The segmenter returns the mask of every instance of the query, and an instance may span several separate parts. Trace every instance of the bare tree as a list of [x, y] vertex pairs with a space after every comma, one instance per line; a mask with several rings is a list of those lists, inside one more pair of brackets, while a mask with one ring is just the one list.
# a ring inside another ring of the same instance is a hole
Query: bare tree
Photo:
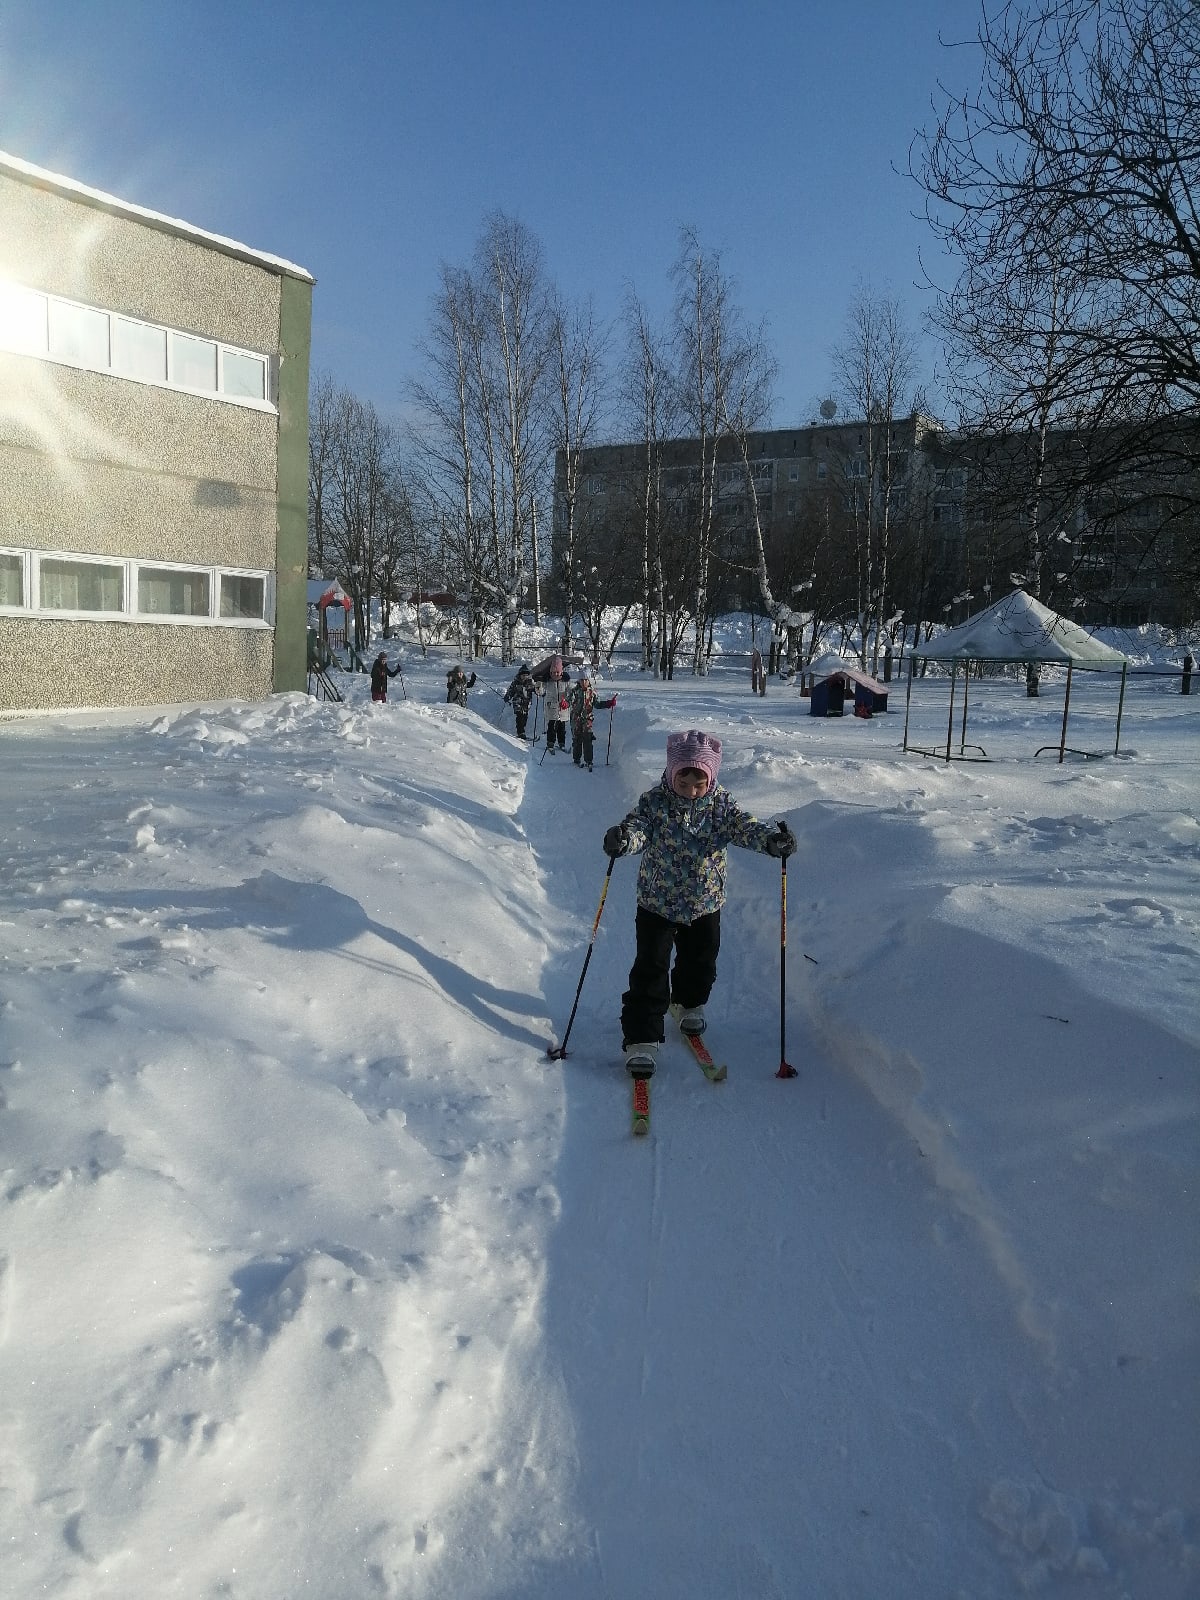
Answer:
[[[1148, 475], [1161, 527], [1195, 526], [1200, 445], [1200, 10], [1187, 0], [1012, 0], [983, 10], [974, 42], [982, 58], [979, 86], [967, 96], [940, 89], [937, 120], [910, 148], [909, 169], [925, 192], [927, 219], [959, 270], [956, 283], [939, 287], [936, 320], [949, 345], [953, 391], [970, 432], [1035, 432], [1045, 446], [1024, 463], [1031, 548], [1023, 569], [1032, 584], [1038, 581], [1052, 494], [1094, 520], [1127, 515], [1129, 473]], [[1071, 441], [1047, 474], [1053, 431], [1070, 431]], [[1200, 582], [1197, 555], [1183, 582]]]
[[513, 660], [513, 630], [530, 577], [532, 540], [531, 519], [534, 489], [546, 468], [551, 439], [550, 410], [552, 389], [549, 383], [557, 300], [544, 268], [540, 243], [524, 224], [497, 211], [488, 219], [476, 252], [476, 275], [486, 337], [476, 349], [478, 359], [477, 422], [487, 464], [487, 498], [492, 556], [491, 580], [501, 624], [502, 660]]
[[851, 511], [856, 565], [858, 628], [862, 666], [877, 670], [884, 620], [894, 610], [890, 588], [898, 489], [895, 423], [910, 412], [916, 369], [916, 347], [897, 300], [860, 284], [852, 300], [844, 336], [833, 352], [834, 373], [849, 415], [863, 419], [857, 442], [841, 465]]
[[421, 419], [409, 428], [413, 454], [421, 475], [421, 492], [447, 577], [452, 576], [465, 608], [473, 651], [481, 648], [486, 621], [484, 556], [476, 505], [477, 451], [475, 421], [475, 376], [479, 363], [476, 352], [483, 339], [483, 321], [474, 284], [469, 272], [442, 264], [439, 291], [434, 297], [429, 335], [420, 347], [426, 375], [409, 383], [410, 393]]
[[[673, 322], [676, 384], [679, 406], [697, 454], [693, 497], [694, 543], [690, 557], [694, 624], [693, 672], [706, 671], [709, 652], [706, 643], [713, 599], [713, 564], [719, 525], [719, 462], [734, 460], [736, 433], [762, 424], [770, 408], [775, 369], [762, 328], [749, 330], [717, 251], [706, 251], [693, 228], [683, 230], [680, 252], [671, 274], [675, 287]], [[739, 487], [735, 476], [727, 480], [731, 490]]]
[[427, 339], [422, 346], [425, 374], [409, 387], [421, 416], [413, 431], [414, 453], [445, 540], [447, 564], [456, 570], [463, 588], [472, 653], [485, 649], [491, 625], [499, 624], [502, 658], [511, 660], [513, 631], [532, 574], [535, 507], [544, 483], [551, 440], [548, 377], [554, 310], [553, 291], [544, 273], [540, 244], [524, 225], [498, 212], [487, 218], [470, 269], [444, 266]]
[[[559, 298], [555, 304], [551, 332], [551, 360], [552, 380], [551, 424], [556, 466], [556, 499], [561, 520], [556, 545], [563, 598], [563, 652], [571, 649], [571, 624], [576, 611], [576, 580], [578, 552], [581, 457], [584, 450], [593, 442], [599, 424], [602, 395], [604, 336], [597, 327], [591, 303], [569, 309]], [[593, 655], [599, 652], [599, 638], [593, 638]]]
[[663, 670], [666, 658], [665, 588], [662, 555], [663, 497], [663, 447], [673, 419], [673, 392], [663, 338], [654, 328], [644, 305], [631, 291], [627, 291], [624, 310], [626, 349], [620, 385], [620, 404], [628, 419], [630, 436], [636, 441], [635, 504], [630, 507], [628, 520], [636, 528], [640, 585], [642, 670]]
[[321, 577], [329, 576], [325, 569], [327, 560], [326, 547], [327, 492], [332, 472], [332, 461], [338, 405], [338, 392], [333, 380], [328, 374], [316, 374], [310, 389], [309, 417], [308, 557], [310, 566]]

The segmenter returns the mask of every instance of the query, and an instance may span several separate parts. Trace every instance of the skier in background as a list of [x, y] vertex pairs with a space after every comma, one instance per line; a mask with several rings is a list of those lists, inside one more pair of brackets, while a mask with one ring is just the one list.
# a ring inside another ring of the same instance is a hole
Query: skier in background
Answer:
[[568, 706], [571, 724], [573, 761], [577, 767], [586, 762], [587, 770], [592, 771], [594, 746], [593, 723], [594, 709], [610, 709], [615, 707], [617, 697], [615, 693], [607, 700], [597, 700], [591, 680], [590, 671], [585, 667], [580, 669], [578, 679], [568, 695]]
[[528, 663], [522, 663], [503, 697], [505, 703], [513, 705], [517, 737], [523, 740], [527, 738], [527, 722], [529, 710], [535, 695], [541, 692], [532, 677]]
[[657, 1050], [664, 1037], [664, 1018], [671, 1002], [681, 1006], [680, 1030], [697, 1035], [706, 1027], [704, 1008], [714, 983], [720, 940], [720, 909], [726, 898], [726, 846], [733, 844], [783, 859], [793, 854], [797, 840], [784, 823], [774, 827], [745, 812], [717, 780], [722, 754], [722, 742], [700, 730], [669, 734], [666, 769], [658, 785], [642, 794], [631, 812], [604, 834], [604, 852], [613, 857], [640, 852], [635, 923], [636, 954], [622, 1002], [621, 1020], [626, 1066], [637, 1077], [653, 1073]]
[[545, 712], [547, 751], [552, 753], [555, 748], [566, 751], [566, 729], [570, 714], [568, 698], [570, 675], [564, 668], [561, 657], [556, 656], [551, 664], [546, 692], [546, 707]]
[[389, 678], [393, 678], [402, 672], [402, 663], [398, 661], [394, 668], [388, 668], [386, 651], [380, 651], [371, 667], [371, 699], [375, 702], [387, 702], [387, 683]]
[[456, 703], [465, 708], [467, 701], [467, 691], [476, 684], [476, 674], [473, 670], [468, 679], [461, 666], [456, 665], [447, 673], [447, 703]]

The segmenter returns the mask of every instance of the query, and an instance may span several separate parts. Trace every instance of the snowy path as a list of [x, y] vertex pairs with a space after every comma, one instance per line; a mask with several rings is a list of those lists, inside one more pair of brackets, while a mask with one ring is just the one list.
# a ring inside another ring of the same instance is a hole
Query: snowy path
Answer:
[[[830, 1596], [861, 1596], [866, 1585], [900, 1594], [986, 1592], [995, 1575], [995, 1546], [978, 1510], [991, 1485], [1036, 1478], [1016, 1406], [1041, 1362], [1036, 1340], [1012, 1350], [1016, 1310], [953, 1199], [939, 1192], [926, 1155], [851, 1075], [837, 1074], [796, 1029], [790, 1054], [804, 1066], [798, 1083], [778, 1082], [778, 868], [734, 851], [713, 1033], [732, 1069], [729, 1084], [708, 1085], [680, 1045], [669, 1038], [654, 1085], [654, 1129], [648, 1149], [631, 1145], [616, 1013], [632, 950], [634, 862], [617, 863], [564, 1072], [567, 1114], [560, 1187], [563, 1211], [552, 1243], [547, 1287], [548, 1349], [561, 1366], [578, 1437], [580, 1514], [594, 1530], [591, 1551], [570, 1575], [570, 1593], [598, 1598], [637, 1593], [651, 1571], [655, 1596], [792, 1595], [807, 1577]], [[552, 755], [519, 813], [544, 869], [549, 902], [584, 905], [603, 880], [597, 841], [643, 784], [618, 767], [589, 777]], [[955, 1334], [972, 1315], [988, 1319], [991, 1336], [960, 1341]]]

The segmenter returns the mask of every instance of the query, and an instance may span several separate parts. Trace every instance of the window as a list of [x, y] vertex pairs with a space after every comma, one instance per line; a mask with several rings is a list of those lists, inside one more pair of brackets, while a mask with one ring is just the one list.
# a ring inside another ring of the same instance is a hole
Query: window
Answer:
[[64, 362], [100, 370], [109, 367], [109, 320], [106, 313], [69, 302], [51, 299], [49, 303], [49, 351], [51, 356]]
[[124, 564], [106, 564], [84, 560], [43, 557], [39, 564], [40, 606], [44, 610], [86, 612], [121, 612], [124, 608]]
[[143, 382], [197, 392], [245, 405], [272, 409], [272, 364], [267, 356], [140, 320], [0, 281], [0, 349]]
[[223, 348], [221, 355], [222, 380], [220, 387], [223, 394], [262, 401], [266, 398], [266, 363], [263, 357]]
[[816, 473], [818, 480], [824, 481], [827, 477], [827, 464], [824, 460], [817, 463]]
[[210, 613], [210, 575], [205, 571], [192, 571], [138, 565], [137, 611], [142, 615], [158, 615], [208, 617]]
[[165, 329], [114, 316], [112, 320], [112, 368], [116, 373], [152, 382], [165, 383], [167, 379], [167, 335]]
[[265, 580], [261, 577], [222, 574], [220, 593], [220, 617], [228, 619], [233, 618], [263, 620], [265, 608]]
[[46, 296], [12, 285], [0, 283], [0, 347], [22, 354], [46, 355], [48, 348], [47, 320], [48, 305]]
[[120, 557], [106, 558], [59, 552], [50, 553], [12, 548], [0, 551], [0, 608], [34, 613], [102, 615], [109, 619], [167, 624], [248, 626], [269, 624], [273, 600], [272, 574], [265, 572], [232, 571], [218, 567], [188, 567]]
[[0, 606], [19, 607], [24, 604], [24, 560], [18, 553], [0, 552]]
[[605, 483], [603, 476], [592, 476], [588, 481], [588, 493], [591, 495], [598, 495], [604, 493]]
[[797, 466], [794, 465], [789, 468], [789, 482], [794, 483], [798, 482], [799, 478], [799, 470]]
[[217, 385], [217, 348], [216, 343], [173, 331], [170, 336], [169, 367], [170, 380], [174, 385], [205, 392], [215, 392]]

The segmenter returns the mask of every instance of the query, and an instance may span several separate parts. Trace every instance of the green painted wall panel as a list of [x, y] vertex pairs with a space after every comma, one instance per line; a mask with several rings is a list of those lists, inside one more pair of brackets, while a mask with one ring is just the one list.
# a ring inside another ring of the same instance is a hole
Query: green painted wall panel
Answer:
[[278, 471], [278, 536], [274, 687], [277, 692], [306, 689], [308, 430], [308, 396], [311, 329], [311, 284], [287, 277], [281, 279], [280, 324]]

